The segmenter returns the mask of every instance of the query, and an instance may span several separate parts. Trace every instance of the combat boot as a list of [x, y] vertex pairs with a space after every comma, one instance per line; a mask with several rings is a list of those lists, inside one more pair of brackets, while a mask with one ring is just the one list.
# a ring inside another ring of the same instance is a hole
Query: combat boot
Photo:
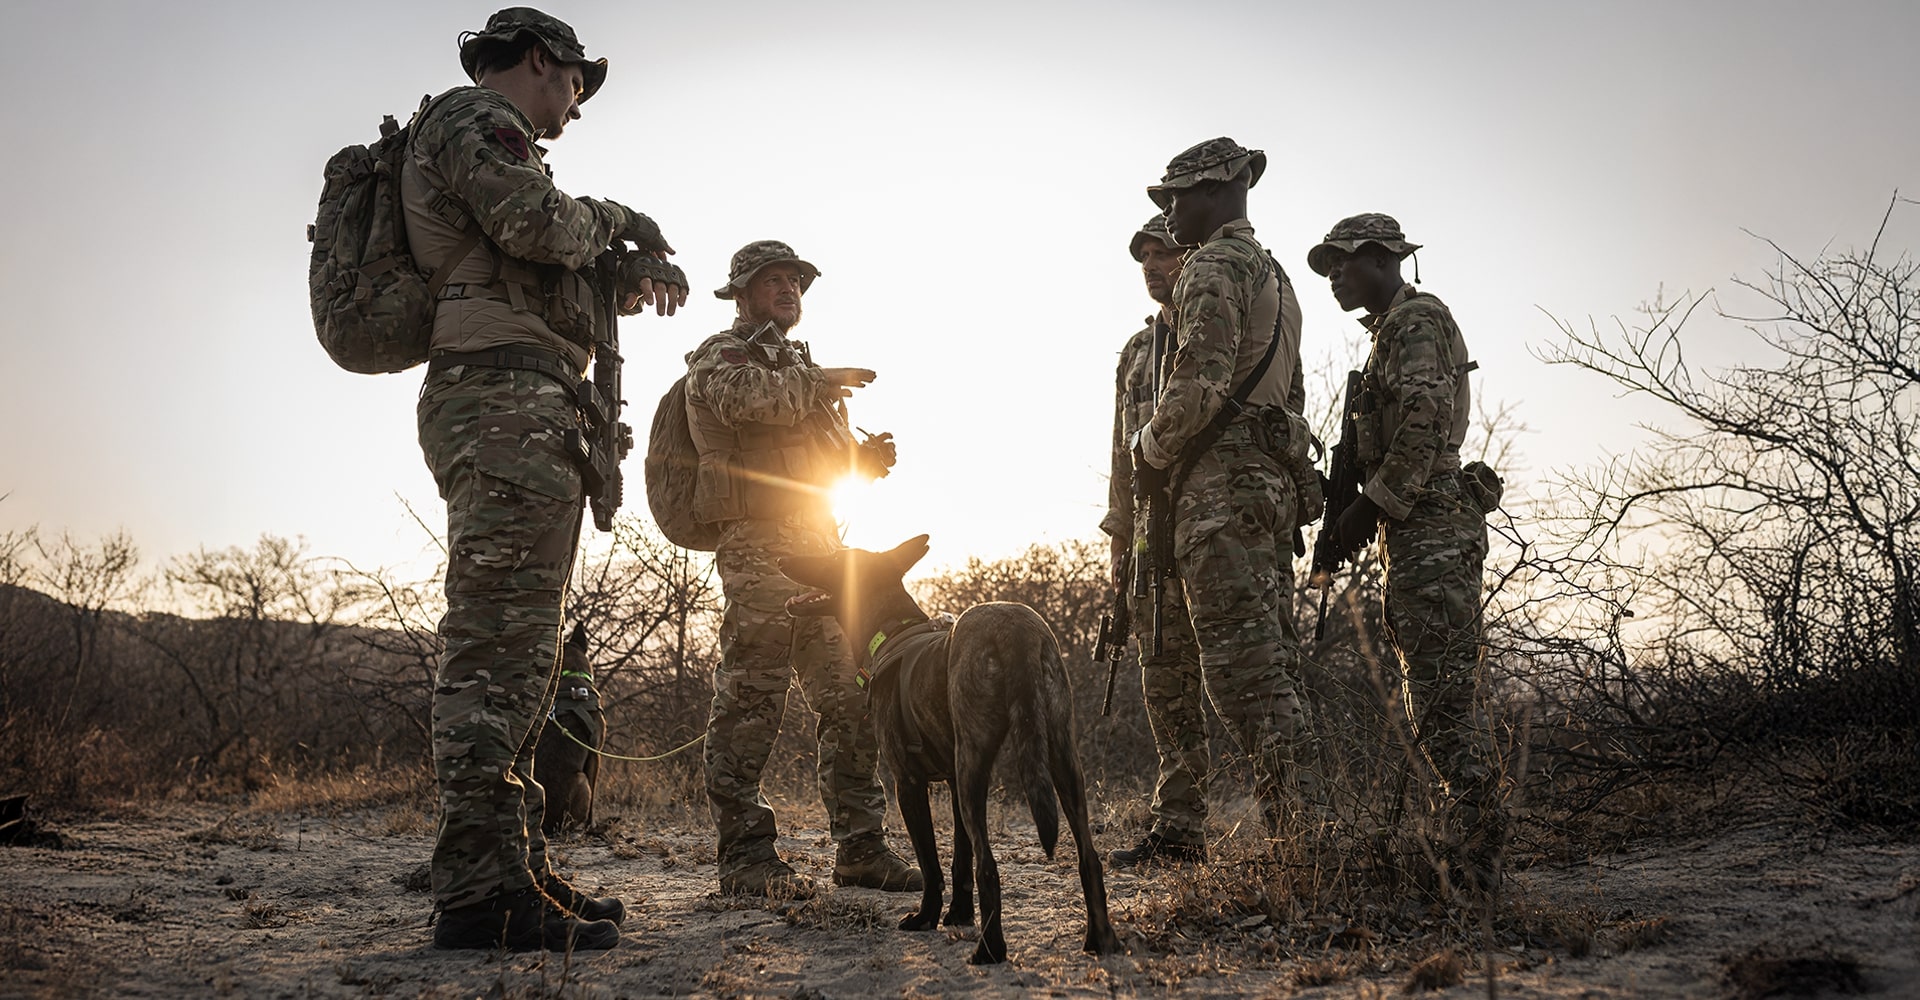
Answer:
[[547, 871], [539, 880], [541, 889], [561, 908], [586, 921], [605, 920], [618, 925], [624, 921], [626, 910], [622, 900], [616, 897], [592, 897], [583, 893], [565, 879], [552, 871]]
[[556, 951], [610, 949], [619, 942], [619, 930], [610, 920], [584, 921], [557, 910], [537, 887], [530, 887], [490, 897], [479, 903], [445, 909], [439, 916], [435, 928], [434, 943], [437, 948], [524, 951], [544, 949]]
[[882, 838], [860, 843], [844, 843], [839, 846], [832, 878], [835, 885], [870, 888], [896, 892], [921, 892], [924, 886], [921, 871], [892, 850]]
[[813, 878], [798, 873], [777, 856], [722, 874], [720, 878], [720, 889], [723, 894], [761, 896], [781, 900], [803, 900], [812, 898], [817, 891]]
[[1203, 864], [1208, 860], [1205, 844], [1186, 844], [1169, 840], [1156, 831], [1148, 833], [1134, 848], [1115, 850], [1109, 856], [1109, 865], [1116, 870], [1158, 864]]

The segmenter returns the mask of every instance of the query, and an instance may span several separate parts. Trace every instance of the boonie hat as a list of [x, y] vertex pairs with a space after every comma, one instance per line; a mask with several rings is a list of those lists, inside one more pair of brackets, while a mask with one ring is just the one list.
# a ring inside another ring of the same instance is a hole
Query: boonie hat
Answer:
[[1177, 249], [1182, 246], [1170, 233], [1164, 213], [1152, 216], [1133, 236], [1129, 245], [1130, 254], [1137, 263], [1143, 259], [1143, 244], [1149, 240], [1156, 240], [1168, 247]]
[[1364, 213], [1343, 219], [1334, 225], [1322, 242], [1308, 251], [1307, 260], [1310, 268], [1318, 275], [1327, 276], [1336, 252], [1352, 254], [1368, 243], [1376, 244], [1402, 259], [1422, 246], [1408, 242], [1397, 221], [1388, 215], [1376, 213]]
[[582, 104], [594, 95], [604, 82], [607, 72], [607, 59], [589, 60], [571, 27], [557, 18], [531, 7], [509, 7], [494, 13], [480, 32], [462, 32], [459, 37], [459, 48], [462, 67], [470, 78], [477, 82], [479, 50], [488, 41], [511, 41], [523, 34], [533, 34], [560, 62], [581, 64], [583, 74], [583, 92], [579, 99]]
[[1173, 191], [1190, 187], [1206, 181], [1229, 181], [1244, 175], [1249, 188], [1257, 184], [1268, 162], [1264, 151], [1247, 149], [1228, 137], [1219, 137], [1196, 145], [1175, 156], [1170, 162], [1160, 183], [1147, 188], [1148, 195], [1163, 212], [1169, 208]]
[[800, 268], [803, 294], [820, 274], [819, 268], [799, 257], [788, 244], [775, 240], [762, 240], [747, 244], [733, 255], [730, 262], [728, 284], [714, 292], [716, 297], [725, 300], [733, 300], [759, 270], [774, 263], [794, 263]]

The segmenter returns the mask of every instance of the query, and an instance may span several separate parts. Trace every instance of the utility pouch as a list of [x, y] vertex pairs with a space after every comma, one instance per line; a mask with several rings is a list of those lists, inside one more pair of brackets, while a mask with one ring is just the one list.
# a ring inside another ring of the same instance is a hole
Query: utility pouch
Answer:
[[1325, 493], [1317, 464], [1323, 456], [1324, 445], [1318, 440], [1304, 417], [1283, 406], [1266, 407], [1258, 423], [1260, 440], [1267, 453], [1273, 457], [1294, 487], [1295, 505], [1295, 529], [1317, 521], [1325, 511]]
[[589, 427], [598, 428], [605, 426], [606, 420], [606, 409], [600, 392], [591, 380], [583, 379], [576, 383], [575, 392], [576, 398], [575, 403]]
[[1504, 495], [1504, 483], [1502, 477], [1486, 463], [1474, 460], [1461, 468], [1462, 487], [1469, 501], [1485, 515], [1498, 508]]
[[544, 277], [541, 284], [544, 301], [543, 316], [551, 330], [557, 335], [573, 343], [585, 345], [592, 343], [594, 330], [593, 289], [580, 273], [556, 268], [557, 273]]
[[1373, 380], [1370, 372], [1363, 377], [1362, 388], [1354, 403], [1353, 424], [1355, 439], [1355, 454], [1362, 468], [1374, 467], [1384, 456], [1383, 443], [1380, 438], [1378, 395], [1373, 387]]

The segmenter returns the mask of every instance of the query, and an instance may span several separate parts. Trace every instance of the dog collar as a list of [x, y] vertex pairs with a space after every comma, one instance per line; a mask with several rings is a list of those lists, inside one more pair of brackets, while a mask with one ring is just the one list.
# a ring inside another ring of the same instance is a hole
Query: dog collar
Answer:
[[889, 639], [897, 637], [917, 626], [927, 624], [931, 619], [923, 615], [919, 617], [904, 617], [889, 623], [887, 627], [895, 630], [890, 633], [884, 628], [876, 631], [868, 643], [866, 661], [858, 666], [855, 679], [858, 687], [865, 689], [871, 682], [873, 675], [871, 667], [880, 650]]

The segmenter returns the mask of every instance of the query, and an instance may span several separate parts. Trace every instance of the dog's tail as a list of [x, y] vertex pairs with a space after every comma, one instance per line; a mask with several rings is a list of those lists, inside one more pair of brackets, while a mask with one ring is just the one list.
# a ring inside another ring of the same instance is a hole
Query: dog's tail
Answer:
[[[1048, 685], [1035, 684], [1032, 691], [1014, 700], [1009, 721], [1009, 744], [1018, 768], [1019, 781], [1024, 789], [1042, 846], [1049, 859], [1053, 858], [1059, 835], [1059, 810], [1051, 764], [1060, 748], [1054, 745], [1055, 740], [1072, 740], [1071, 732], [1056, 732], [1050, 722], [1058, 716], [1040, 701], [1049, 695]], [[1045, 655], [1057, 658], [1059, 654], [1050, 642]]]

